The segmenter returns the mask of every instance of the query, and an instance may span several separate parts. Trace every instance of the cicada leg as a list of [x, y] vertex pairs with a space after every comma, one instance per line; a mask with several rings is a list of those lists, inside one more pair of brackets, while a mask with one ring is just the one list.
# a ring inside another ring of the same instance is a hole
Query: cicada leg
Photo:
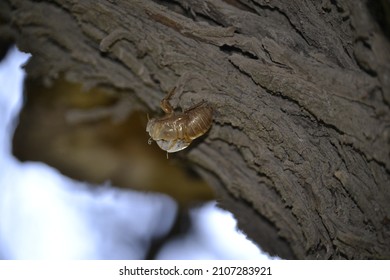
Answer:
[[174, 87], [161, 102], [160, 105], [163, 111], [168, 114], [172, 114], [174, 111], [174, 110], [171, 104], [170, 104], [169, 100], [176, 92], [176, 87]]

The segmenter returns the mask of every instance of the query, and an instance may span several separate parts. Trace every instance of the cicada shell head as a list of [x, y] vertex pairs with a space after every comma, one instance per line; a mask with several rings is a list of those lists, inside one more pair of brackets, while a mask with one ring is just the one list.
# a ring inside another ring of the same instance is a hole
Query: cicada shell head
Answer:
[[157, 119], [153, 118], [151, 119], [149, 119], [147, 123], [146, 129], [146, 133], [147, 131], [150, 135], [154, 129], [153, 129], [155, 125], [155, 120]]
[[147, 124], [146, 130], [149, 134], [153, 140], [164, 139], [170, 139], [175, 138], [177, 134], [175, 128], [175, 123], [171, 121], [166, 119], [166, 117], [161, 117], [163, 118], [158, 118], [150, 119]]

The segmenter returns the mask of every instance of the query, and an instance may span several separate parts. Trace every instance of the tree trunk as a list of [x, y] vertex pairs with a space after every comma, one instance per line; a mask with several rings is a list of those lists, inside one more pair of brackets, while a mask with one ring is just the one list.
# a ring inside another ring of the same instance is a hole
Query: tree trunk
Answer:
[[177, 85], [182, 92], [173, 99], [174, 106], [188, 108], [204, 99], [214, 108], [213, 126], [208, 134], [181, 153], [217, 192], [219, 205], [231, 211], [238, 220], [239, 227], [265, 250], [284, 258], [313, 259], [365, 259], [390, 258], [390, 58], [389, 51], [390, 1], [325, 0], [321, 1], [221, 0], [188, 1], [64, 0], [48, 1], [4, 0], [0, 4], [0, 36], [3, 41], [12, 38], [20, 49], [33, 54], [26, 68], [30, 77], [43, 77], [48, 84], [62, 73], [70, 81], [81, 82], [87, 87], [106, 87], [125, 94], [151, 115], [161, 113], [159, 103], [167, 91]]

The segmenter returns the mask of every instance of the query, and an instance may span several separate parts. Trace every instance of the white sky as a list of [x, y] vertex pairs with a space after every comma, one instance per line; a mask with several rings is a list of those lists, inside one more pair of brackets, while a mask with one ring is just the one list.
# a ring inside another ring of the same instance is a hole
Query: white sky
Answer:
[[[150, 194], [114, 188], [107, 185], [91, 187], [87, 184], [76, 181], [62, 175], [57, 170], [42, 163], [31, 162], [21, 163], [11, 155], [11, 140], [17, 118], [22, 102], [22, 88], [24, 73], [20, 66], [30, 57], [14, 48], [0, 64], [0, 259], [141, 259], [145, 257], [151, 239], [166, 234], [170, 229], [176, 215], [177, 207], [176, 202], [166, 195]], [[267, 259], [268, 257], [236, 230], [236, 222], [230, 213], [216, 207], [214, 201], [191, 211], [192, 226], [188, 235], [178, 238], [167, 243], [157, 255], [158, 259]]]

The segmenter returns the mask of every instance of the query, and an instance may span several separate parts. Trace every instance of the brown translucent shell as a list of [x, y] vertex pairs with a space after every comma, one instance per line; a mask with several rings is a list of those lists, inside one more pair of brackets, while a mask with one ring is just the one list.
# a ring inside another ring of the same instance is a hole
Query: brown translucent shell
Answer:
[[210, 105], [205, 102], [204, 101], [182, 112], [175, 112], [169, 102], [169, 98], [175, 93], [175, 87], [161, 102], [161, 107], [166, 114], [164, 117], [150, 119], [147, 124], [146, 130], [150, 136], [149, 143], [150, 145], [152, 140], [156, 141], [159, 147], [169, 153], [177, 152], [182, 150], [189, 146], [192, 141], [206, 133], [211, 128], [213, 111]]

